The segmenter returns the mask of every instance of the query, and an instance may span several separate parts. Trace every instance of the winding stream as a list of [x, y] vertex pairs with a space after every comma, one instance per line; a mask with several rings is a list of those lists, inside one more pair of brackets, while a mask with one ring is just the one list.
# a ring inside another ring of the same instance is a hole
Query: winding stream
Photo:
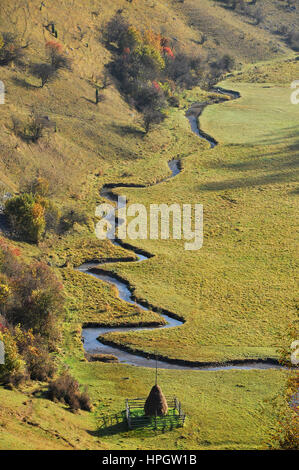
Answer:
[[[105, 337], [105, 333], [129, 331], [151, 330], [159, 328], [165, 328], [180, 327], [183, 323], [174, 313], [168, 312], [159, 313], [166, 322], [166, 325], [155, 327], [87, 327], [83, 328], [82, 333], [84, 348], [87, 353], [94, 354], [111, 354], [117, 357], [120, 363], [145, 367], [156, 367], [156, 361], [153, 354], [149, 355], [127, 351], [125, 347], [109, 344]], [[214, 371], [236, 369], [258, 369], [281, 368], [277, 361], [269, 359], [267, 360], [239, 360], [227, 362], [223, 364], [197, 362], [191, 362], [180, 360], [172, 360], [158, 356], [157, 364], [159, 368], [183, 370], [203, 370]], [[136, 301], [133, 295], [129, 285], [126, 281], [106, 271], [100, 269], [98, 261], [81, 265], [78, 270], [110, 284], [114, 285], [118, 291], [119, 298], [144, 310], [152, 310], [157, 311], [158, 309], [151, 305], [148, 306]], [[190, 123], [192, 131], [209, 142], [212, 149], [217, 145], [217, 141], [212, 137], [204, 133], [198, 126], [198, 118], [208, 103], [193, 104], [185, 114]], [[113, 188], [136, 187], [148, 187], [149, 185], [140, 185], [108, 184], [103, 186], [101, 192], [101, 196], [105, 197], [108, 201], [115, 202], [118, 198], [112, 191]], [[117, 246], [121, 246], [132, 251], [138, 258], [136, 262], [144, 262], [154, 255], [152, 255], [116, 239], [111, 241]], [[180, 173], [182, 169], [181, 161], [178, 159], [172, 159], [167, 163], [171, 171], [170, 176], [159, 182], [153, 184], [158, 184], [169, 179], [174, 177]], [[230, 96], [231, 99], [237, 99], [241, 95], [237, 92], [217, 88], [213, 90], [217, 93]], [[124, 222], [119, 218], [116, 225], [120, 225]], [[218, 103], [228, 100], [224, 98], [218, 101]], [[109, 220], [109, 214], [105, 217]]]

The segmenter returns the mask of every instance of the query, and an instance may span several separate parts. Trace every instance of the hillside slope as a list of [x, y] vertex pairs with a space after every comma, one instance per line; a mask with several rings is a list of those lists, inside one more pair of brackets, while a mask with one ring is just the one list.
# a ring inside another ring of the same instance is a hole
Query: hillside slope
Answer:
[[[0, 27], [3, 32], [15, 32], [25, 44], [28, 40], [30, 44], [25, 50], [24, 68], [15, 66], [1, 67], [1, 78], [6, 88], [6, 105], [1, 108], [0, 125], [0, 180], [6, 189], [18, 189], [20, 183], [31, 178], [38, 172], [47, 176], [58, 194], [80, 193], [82, 183], [86, 184], [87, 174], [92, 180], [100, 171], [107, 175], [120, 176], [129, 165], [131, 174], [140, 174], [139, 168], [141, 161], [153, 156], [158, 148], [165, 144], [166, 138], [162, 131], [156, 146], [144, 139], [141, 147], [135, 136], [122, 131], [122, 125], [138, 126], [139, 115], [127, 105], [113, 85], [104, 91], [104, 101], [97, 107], [93, 104], [96, 84], [100, 84], [104, 66], [110, 59], [110, 53], [104, 46], [102, 39], [103, 27], [112, 14], [120, 9], [129, 20], [140, 28], [151, 28], [157, 31], [162, 30], [165, 35], [171, 38], [176, 48], [204, 54], [211, 49], [231, 53], [240, 63], [261, 60], [278, 54], [273, 44], [279, 41], [269, 32], [245, 23], [233, 12], [225, 10], [214, 2], [206, 0], [199, 3], [188, 1], [184, 3], [141, 0], [130, 4], [124, 0], [113, 1], [113, 8], [106, 2], [85, 1], [84, 5], [77, 1], [46, 2], [44, 7], [39, 0], [29, 2], [23, 0], [12, 3], [7, 0], [1, 2]], [[64, 71], [58, 79], [41, 89], [37, 79], [30, 74], [29, 65], [45, 60], [45, 42], [53, 39], [48, 26], [52, 21], [55, 25], [58, 36], [72, 62], [72, 71]], [[48, 133], [35, 145], [27, 145], [12, 133], [12, 117], [18, 117], [26, 121], [32, 112], [47, 116], [57, 123], [57, 134]], [[161, 159], [151, 169], [153, 179], [166, 170]], [[203, 32], [208, 40], [202, 46], [197, 44]], [[286, 52], [282, 41], [279, 46], [280, 53]], [[241, 31], [245, 39], [240, 40]]]
[[[2, 0], [0, 7], [0, 32], [15, 32], [25, 46], [23, 64], [0, 67], [0, 78], [6, 87], [5, 104], [0, 106], [0, 194], [17, 192], [37, 174], [46, 177], [50, 184], [52, 197], [59, 205], [76, 207], [92, 218], [97, 203], [103, 200], [98, 192], [104, 183], [147, 184], [162, 180], [171, 173], [166, 162], [175, 157], [182, 159], [182, 172], [174, 179], [149, 188], [130, 188], [125, 191], [130, 201], [146, 204], [164, 202], [203, 203], [205, 209], [204, 248], [194, 253], [185, 251], [181, 240], [136, 240], [133, 244], [152, 253], [154, 257], [144, 263], [117, 263], [105, 267], [126, 278], [133, 286], [137, 295], [160, 308], [167, 308], [187, 321], [182, 327], [164, 330], [111, 334], [112, 340], [133, 349], [153, 354], [157, 352], [173, 359], [214, 361], [277, 358], [278, 337], [286, 331], [296, 312], [294, 259], [296, 254], [295, 231], [297, 187], [295, 177], [298, 138], [295, 126], [299, 112], [289, 101], [289, 83], [298, 78], [298, 62], [283, 38], [275, 33], [275, 23], [298, 25], [298, 11], [287, 11], [279, 0], [262, 2], [267, 15], [262, 24], [256, 25], [238, 12], [224, 7], [224, 2], [209, 0], [134, 0], [130, 3], [125, 0], [43, 0]], [[147, 321], [158, 320], [158, 313], [140, 311], [117, 298], [112, 287], [76, 271], [72, 268], [92, 259], [134, 259], [132, 252], [114, 246], [108, 241], [98, 241], [91, 230], [82, 232], [77, 231], [62, 235], [49, 235], [37, 246], [13, 240], [27, 259], [41, 259], [52, 265], [63, 277], [67, 305], [60, 359], [82, 385], [88, 385], [94, 407], [93, 412], [73, 414], [63, 405], [50, 402], [45, 395], [46, 384], [37, 382], [16, 390], [0, 389], [0, 448], [23, 449], [258, 449], [267, 447], [276, 417], [272, 403], [285, 384], [285, 373], [279, 370], [200, 372], [196, 371], [160, 370], [159, 376], [164, 392], [179, 396], [188, 417], [185, 428], [162, 434], [129, 432], [117, 421], [126, 397], [146, 396], [153, 382], [153, 370], [119, 364], [87, 363], [80, 337], [83, 321], [136, 325], [140, 319]], [[185, 112], [192, 103], [213, 99], [215, 94], [197, 88], [180, 92], [180, 108], [169, 108], [167, 119], [145, 136], [140, 115], [122, 96], [115, 81], [101, 91], [102, 101], [95, 105], [95, 88], [103, 85], [105, 65], [111, 60], [112, 53], [103, 42], [104, 25], [118, 9], [137, 28], [162, 31], [175, 49], [206, 56], [216, 51], [233, 55], [238, 71], [223, 85], [241, 91], [242, 100], [208, 107], [201, 118], [202, 127], [219, 140], [220, 145], [211, 151], [208, 144], [191, 131]], [[50, 23], [55, 25], [58, 38], [72, 62], [72, 69], [61, 71], [58, 78], [41, 88], [40, 83], [31, 73], [31, 65], [45, 61], [45, 42], [53, 40]], [[26, 122], [32, 113], [48, 117], [57, 124], [57, 132], [46, 131], [37, 143], [27, 143], [13, 133], [13, 117]]]

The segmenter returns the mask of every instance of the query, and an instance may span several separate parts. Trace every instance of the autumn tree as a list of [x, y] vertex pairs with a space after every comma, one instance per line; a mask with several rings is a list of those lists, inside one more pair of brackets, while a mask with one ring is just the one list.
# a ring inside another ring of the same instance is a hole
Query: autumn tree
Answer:
[[64, 54], [63, 50], [63, 46], [59, 43], [55, 41], [48, 41], [46, 44], [46, 53], [50, 64], [53, 68], [53, 69], [57, 71], [61, 69], [70, 69], [70, 61], [68, 57]]
[[11, 332], [7, 328], [3, 329], [1, 327], [0, 334], [0, 341], [2, 341], [4, 345], [5, 353], [5, 360], [4, 364], [0, 364], [0, 382], [5, 384], [9, 383], [11, 379], [13, 374], [21, 373], [24, 369], [24, 362], [18, 352], [17, 346], [14, 338]]
[[60, 70], [65, 69], [70, 69], [71, 67], [70, 59], [64, 54], [63, 50], [63, 46], [59, 43], [55, 41], [48, 41], [45, 46], [46, 50], [47, 62], [43, 63], [32, 64], [30, 68], [32, 74], [37, 78], [41, 80], [41, 89], [48, 83], [52, 81], [57, 77]]
[[64, 297], [63, 292], [63, 285], [49, 266], [42, 262], [37, 262], [23, 268], [10, 278], [12, 292], [9, 303], [6, 309], [6, 317], [11, 324], [15, 326], [20, 323], [24, 329], [32, 329], [33, 334], [38, 334], [42, 336], [46, 342], [53, 346], [56, 342], [60, 335], [57, 329], [57, 323], [63, 310]]
[[42, 137], [44, 128], [44, 124], [36, 115], [32, 115], [25, 123], [18, 118], [14, 116], [12, 118], [12, 129], [15, 135], [19, 137], [28, 143], [30, 142], [35, 143]]
[[16, 234], [27, 241], [35, 243], [39, 242], [45, 230], [45, 210], [41, 203], [37, 202], [35, 198], [32, 194], [25, 193], [7, 200], [5, 206], [5, 212], [9, 218], [12, 229]]

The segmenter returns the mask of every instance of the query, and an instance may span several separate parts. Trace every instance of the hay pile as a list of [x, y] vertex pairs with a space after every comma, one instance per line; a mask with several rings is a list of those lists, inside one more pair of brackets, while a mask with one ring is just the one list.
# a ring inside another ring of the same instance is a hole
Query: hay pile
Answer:
[[168, 406], [165, 398], [161, 389], [159, 385], [154, 385], [151, 390], [149, 395], [145, 403], [144, 407], [144, 411], [146, 416], [163, 416], [167, 414], [168, 412]]

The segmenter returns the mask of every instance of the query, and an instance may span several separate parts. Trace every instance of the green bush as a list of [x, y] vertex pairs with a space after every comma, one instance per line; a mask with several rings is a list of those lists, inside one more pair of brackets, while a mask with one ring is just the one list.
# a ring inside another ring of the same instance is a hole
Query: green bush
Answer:
[[45, 209], [36, 199], [32, 194], [24, 193], [24, 194], [16, 196], [8, 200], [5, 205], [5, 212], [9, 219], [12, 228], [16, 235], [30, 242], [38, 243], [45, 231], [46, 224], [45, 219]]
[[13, 336], [8, 329], [4, 329], [6, 330], [0, 331], [0, 340], [4, 343], [5, 353], [5, 363], [0, 365], [0, 383], [9, 384], [11, 377], [15, 374], [20, 374], [24, 369], [24, 362], [18, 352], [17, 346]]

